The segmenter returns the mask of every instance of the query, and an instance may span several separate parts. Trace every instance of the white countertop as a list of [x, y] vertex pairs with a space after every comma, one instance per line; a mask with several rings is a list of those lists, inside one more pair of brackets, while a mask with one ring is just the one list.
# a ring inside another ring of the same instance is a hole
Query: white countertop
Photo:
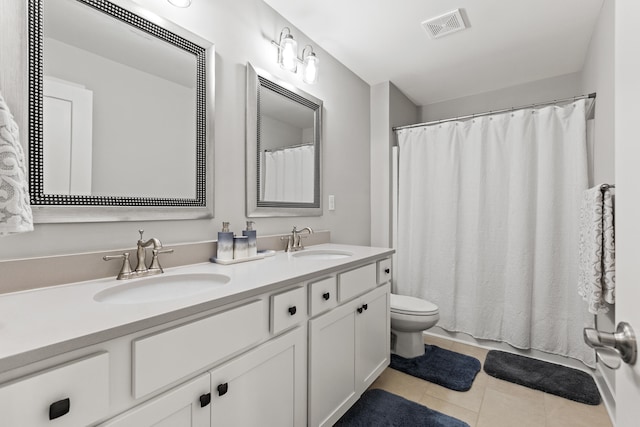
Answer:
[[278, 252], [273, 256], [258, 260], [229, 265], [206, 263], [165, 269], [164, 276], [192, 273], [215, 273], [225, 275], [232, 279], [227, 283], [200, 294], [168, 301], [128, 304], [115, 304], [95, 301], [93, 296], [104, 289], [144, 279], [118, 280], [111, 278], [74, 283], [28, 291], [0, 295], [0, 373], [24, 365], [86, 346], [91, 345], [234, 302], [306, 280], [312, 277], [358, 266], [393, 254], [393, 249], [333, 244], [323, 244], [310, 247], [304, 250], [330, 249], [352, 252], [352, 257], [329, 260], [317, 260], [294, 256], [290, 253]]

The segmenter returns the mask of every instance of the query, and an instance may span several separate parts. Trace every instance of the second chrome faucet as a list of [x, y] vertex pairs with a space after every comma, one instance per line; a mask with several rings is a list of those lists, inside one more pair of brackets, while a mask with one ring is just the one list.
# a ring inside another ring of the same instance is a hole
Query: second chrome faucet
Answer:
[[[110, 256], [105, 256], [102, 258], [106, 261], [116, 259], [122, 259], [123, 263], [122, 267], [117, 277], [118, 280], [129, 279], [148, 276], [163, 273], [163, 269], [160, 265], [158, 255], [164, 253], [172, 253], [174, 249], [163, 249], [161, 241], [156, 238], [151, 238], [146, 241], [143, 240], [143, 236], [144, 230], [139, 229], [140, 238], [137, 242], [137, 265], [134, 271], [132, 270], [129, 257], [129, 251], [120, 255]], [[152, 259], [150, 264], [147, 268], [146, 261], [146, 248], [153, 245], [152, 254]]]
[[289, 252], [303, 250], [304, 248], [301, 241], [303, 237], [299, 234], [306, 231], [310, 234], [313, 234], [313, 230], [309, 227], [306, 227], [298, 231], [296, 226], [294, 226], [291, 234], [287, 236], [282, 236], [280, 240], [287, 240], [287, 244], [284, 252]]

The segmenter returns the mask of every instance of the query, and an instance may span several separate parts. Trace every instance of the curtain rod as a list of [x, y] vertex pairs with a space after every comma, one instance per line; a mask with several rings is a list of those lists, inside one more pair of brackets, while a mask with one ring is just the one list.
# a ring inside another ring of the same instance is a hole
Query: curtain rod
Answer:
[[293, 145], [282, 147], [271, 149], [265, 149], [264, 152], [273, 152], [280, 151], [288, 149], [298, 148], [308, 146], [313, 146], [315, 142], [306, 142], [308, 143], [304, 143]]
[[427, 122], [396, 127], [391, 128], [394, 132], [399, 130], [431, 125], [453, 121], [469, 119], [489, 115], [496, 114], [524, 109], [556, 104], [566, 102], [574, 101], [582, 99], [596, 99], [596, 92], [590, 94], [546, 102], [533, 104], [522, 106], [490, 111], [463, 116]]

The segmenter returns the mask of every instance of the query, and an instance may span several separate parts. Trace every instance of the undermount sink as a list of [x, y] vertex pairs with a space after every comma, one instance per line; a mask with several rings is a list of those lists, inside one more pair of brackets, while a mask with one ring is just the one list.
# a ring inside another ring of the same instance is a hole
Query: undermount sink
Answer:
[[158, 302], [189, 297], [206, 292], [216, 287], [224, 285], [231, 280], [228, 276], [210, 273], [193, 273], [191, 274], [169, 275], [160, 275], [137, 279], [132, 279], [119, 285], [101, 291], [94, 296], [94, 300], [105, 303], [118, 304], [131, 304], [151, 302]]
[[339, 250], [321, 249], [315, 250], [305, 250], [298, 252], [293, 253], [292, 256], [296, 258], [303, 258], [311, 260], [333, 260], [346, 258], [351, 257], [353, 253], [346, 251]]

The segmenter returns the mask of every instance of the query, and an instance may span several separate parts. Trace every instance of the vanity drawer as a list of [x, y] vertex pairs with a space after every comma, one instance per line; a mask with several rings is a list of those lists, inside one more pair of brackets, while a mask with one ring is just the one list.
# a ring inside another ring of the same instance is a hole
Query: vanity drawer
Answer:
[[337, 284], [336, 277], [330, 277], [319, 281], [313, 282], [309, 284], [309, 296], [310, 316], [312, 317], [337, 306]]
[[0, 387], [0, 424], [4, 426], [28, 426], [32, 427], [47, 426], [87, 426], [107, 415], [109, 408], [109, 353], [100, 353], [43, 371]]
[[277, 294], [271, 296], [271, 330], [272, 334], [277, 334], [293, 326], [306, 319], [307, 309], [307, 300], [305, 288], [301, 286], [290, 290]]
[[363, 293], [376, 287], [377, 283], [376, 278], [376, 264], [370, 264], [363, 267], [358, 268], [338, 275], [338, 298], [340, 302], [344, 302]]
[[265, 338], [268, 333], [264, 300], [257, 300], [202, 319], [145, 337], [133, 341], [133, 396], [138, 398], [210, 365]]
[[380, 285], [389, 281], [392, 277], [391, 258], [386, 258], [388, 259], [381, 260], [377, 262], [377, 284]]

